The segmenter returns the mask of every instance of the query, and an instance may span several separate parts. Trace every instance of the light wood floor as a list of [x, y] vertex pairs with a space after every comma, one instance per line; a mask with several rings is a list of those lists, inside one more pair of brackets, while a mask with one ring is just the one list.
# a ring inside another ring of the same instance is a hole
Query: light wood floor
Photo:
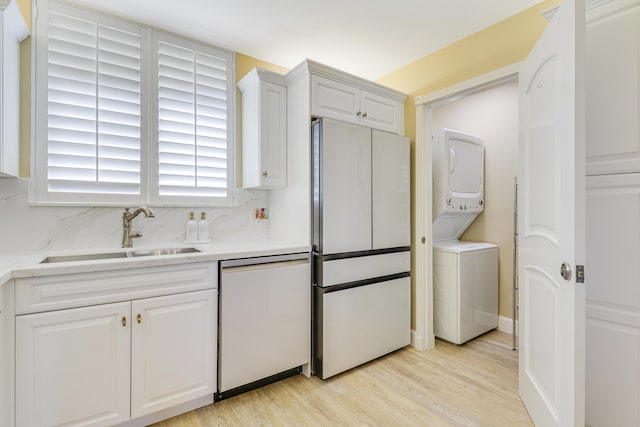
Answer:
[[461, 346], [457, 346], [438, 340], [435, 349], [423, 352], [408, 347], [325, 381], [298, 375], [159, 423], [154, 427], [263, 426], [482, 426], [533, 426], [517, 393], [517, 352], [511, 349], [511, 336], [496, 330]]

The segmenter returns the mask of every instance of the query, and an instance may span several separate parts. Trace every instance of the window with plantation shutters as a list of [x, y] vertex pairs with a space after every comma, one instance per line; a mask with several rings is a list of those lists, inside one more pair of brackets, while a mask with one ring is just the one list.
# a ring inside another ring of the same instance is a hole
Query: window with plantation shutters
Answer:
[[193, 196], [223, 198], [227, 196], [229, 180], [228, 120], [229, 102], [228, 95], [229, 59], [212, 49], [206, 49], [183, 40], [161, 35], [157, 43], [158, 85], [158, 196], [177, 196], [188, 194]]
[[31, 192], [32, 203], [94, 205], [119, 205], [133, 203], [203, 206], [228, 205], [233, 201], [233, 156], [234, 54], [191, 40], [177, 37], [115, 17], [53, 0], [39, 0], [36, 26], [35, 103], [35, 153], [32, 171], [34, 185]]

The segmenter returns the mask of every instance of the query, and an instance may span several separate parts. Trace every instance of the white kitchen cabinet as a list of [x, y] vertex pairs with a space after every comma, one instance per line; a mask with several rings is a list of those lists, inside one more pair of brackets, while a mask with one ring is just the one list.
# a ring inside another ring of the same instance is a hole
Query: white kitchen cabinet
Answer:
[[16, 426], [70, 425], [103, 426], [129, 422], [148, 424], [212, 402], [216, 386], [217, 304], [217, 262], [200, 263], [21, 278], [16, 280]]
[[287, 169], [286, 164], [287, 136], [287, 92], [285, 79], [283, 75], [256, 68], [254, 68], [237, 84], [242, 94], [242, 142], [243, 188], [286, 188]]
[[12, 426], [16, 423], [14, 419], [15, 395], [14, 381], [15, 375], [14, 363], [15, 349], [15, 317], [13, 309], [14, 305], [14, 292], [13, 280], [10, 280], [3, 284], [0, 283], [0, 426]]
[[23, 17], [15, 1], [0, 0], [0, 117], [0, 177], [16, 177], [19, 173], [19, 115], [20, 95], [19, 91], [20, 85], [20, 42], [28, 36], [29, 32]]
[[311, 352], [311, 294], [309, 253], [259, 258], [222, 261], [220, 289], [220, 357], [219, 390], [221, 394], [228, 391], [277, 374], [309, 364]]
[[132, 301], [131, 374], [131, 418], [137, 418], [209, 394], [213, 394], [216, 390], [217, 327], [217, 293], [213, 290], [209, 290]]
[[97, 306], [19, 316], [16, 320], [16, 425], [22, 427], [64, 425], [108, 426], [129, 420], [130, 366], [130, 302], [124, 302]]
[[403, 103], [394, 99], [379, 95], [342, 82], [315, 75], [311, 77], [311, 115], [330, 118], [399, 134], [403, 133]]

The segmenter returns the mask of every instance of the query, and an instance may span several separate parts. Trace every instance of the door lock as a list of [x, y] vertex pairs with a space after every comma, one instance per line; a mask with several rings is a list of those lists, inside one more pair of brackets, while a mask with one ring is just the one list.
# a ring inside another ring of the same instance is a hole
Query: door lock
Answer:
[[570, 281], [572, 276], [572, 272], [570, 264], [566, 262], [563, 262], [560, 269], [560, 273], [561, 277], [567, 281]]

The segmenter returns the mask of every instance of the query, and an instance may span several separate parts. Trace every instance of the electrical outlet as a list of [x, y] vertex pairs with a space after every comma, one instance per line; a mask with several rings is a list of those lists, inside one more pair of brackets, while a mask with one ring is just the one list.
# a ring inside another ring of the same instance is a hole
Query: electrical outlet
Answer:
[[269, 209], [267, 208], [256, 208], [255, 213], [255, 217], [253, 217], [257, 220], [265, 220], [269, 219]]

